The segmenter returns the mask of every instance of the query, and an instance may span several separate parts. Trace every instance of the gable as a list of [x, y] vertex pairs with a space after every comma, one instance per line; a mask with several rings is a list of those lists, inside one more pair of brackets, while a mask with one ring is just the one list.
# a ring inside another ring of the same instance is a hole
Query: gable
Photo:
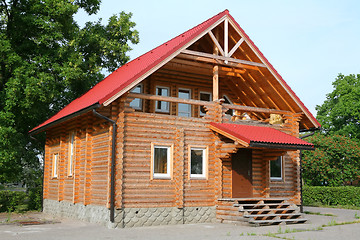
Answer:
[[[82, 96], [76, 99], [55, 115], [29, 132], [33, 134], [66, 120], [103, 105], [106, 106], [130, 90], [140, 82], [166, 64], [174, 64], [188, 62], [189, 67], [193, 67], [195, 62], [211, 66], [215, 63], [219, 64], [221, 70], [219, 75], [220, 81], [229, 86], [238, 98], [236, 104], [255, 107], [286, 110], [296, 113], [303, 112], [305, 117], [301, 121], [301, 129], [317, 128], [321, 126], [304, 105], [253, 43], [232, 17], [227, 9], [204, 22], [124, 65], [112, 73]], [[216, 46], [219, 50], [219, 55], [214, 59], [213, 50]]]

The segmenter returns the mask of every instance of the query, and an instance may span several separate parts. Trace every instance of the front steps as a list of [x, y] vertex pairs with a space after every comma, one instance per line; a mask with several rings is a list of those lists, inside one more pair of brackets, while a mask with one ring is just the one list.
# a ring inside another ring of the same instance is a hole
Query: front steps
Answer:
[[217, 219], [223, 222], [232, 221], [230, 222], [238, 221], [247, 222], [253, 226], [268, 225], [288, 224], [305, 223], [307, 220], [302, 215], [299, 211], [298, 207], [295, 205], [286, 201], [287, 200], [276, 198], [268, 198], [264, 199], [260, 198], [241, 198], [237, 199], [236, 198], [232, 199], [219, 199], [217, 207]]

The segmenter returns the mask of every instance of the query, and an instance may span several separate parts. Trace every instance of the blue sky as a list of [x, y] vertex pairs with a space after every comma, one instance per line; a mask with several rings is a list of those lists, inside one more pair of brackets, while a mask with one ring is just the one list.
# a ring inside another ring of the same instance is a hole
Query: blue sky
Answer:
[[315, 106], [323, 103], [327, 94], [333, 89], [331, 84], [339, 73], [346, 74], [360, 74], [360, 1], [304, 0], [300, 1], [270, 0], [236, 0], [219, 1], [207, 0], [194, 0], [170, 1], [156, 0], [150, 1], [136, 0], [130, 1], [102, 0], [101, 8], [96, 16], [89, 16], [80, 12], [75, 19], [82, 25], [87, 21], [94, 21], [101, 17], [105, 23], [109, 17], [122, 11], [133, 13], [132, 21], [136, 23], [136, 28], [140, 34], [140, 43], [134, 46], [129, 55], [133, 59], [224, 10], [228, 9], [233, 17], [245, 31], [270, 62], [314, 115], [316, 116]]

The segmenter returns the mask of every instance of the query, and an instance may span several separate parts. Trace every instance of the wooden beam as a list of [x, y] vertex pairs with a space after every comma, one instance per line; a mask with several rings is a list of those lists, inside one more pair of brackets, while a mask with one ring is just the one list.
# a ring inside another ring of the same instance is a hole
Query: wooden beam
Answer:
[[227, 104], [223, 103], [225, 104], [221, 104], [226, 108], [243, 111], [252, 112], [270, 113], [277, 114], [290, 114], [293, 112], [283, 110], [273, 109], [262, 108], [246, 106], [236, 105], [231, 104]]
[[253, 62], [245, 60], [243, 60], [227, 57], [215, 55], [207, 53], [199, 52], [185, 49], [185, 50], [182, 51], [182, 53], [194, 56], [202, 57], [207, 58], [218, 60], [227, 61], [230, 63], [238, 63], [246, 65], [254, 66], [259, 67], [265, 67], [267, 66], [261, 63]]
[[[224, 56], [226, 57], [230, 57], [228, 55], [228, 18], [225, 18], [224, 23], [224, 54], [225, 52]], [[227, 60], [225, 60], [225, 63], [227, 63]]]
[[221, 46], [212, 32], [213, 31], [209, 31], [209, 34], [212, 40], [216, 46], [217, 48], [224, 57], [225, 55], [224, 51]]
[[219, 99], [219, 67], [218, 65], [214, 65], [213, 70], [213, 101], [215, 101]]
[[[254, 70], [259, 70], [258, 67], [254, 66], [237, 63], [228, 62], [227, 64], [223, 61], [214, 59], [214, 58], [205, 57], [197, 56], [182, 53], [177, 56], [179, 58], [196, 61], [212, 64], [217, 64], [229, 67]], [[209, 55], [214, 56], [216, 55], [211, 55], [211, 54]]]
[[171, 102], [188, 104], [195, 105], [204, 106], [214, 105], [215, 103], [207, 101], [196, 100], [192, 99], [183, 99], [175, 97], [171, 97], [155, 95], [148, 94], [130, 93], [129, 92], [128, 97], [133, 98], [137, 98], [150, 100], [161, 101]]
[[234, 53], [240, 46], [244, 41], [244, 38], [241, 38], [235, 45], [228, 54], [228, 57], [231, 57]]

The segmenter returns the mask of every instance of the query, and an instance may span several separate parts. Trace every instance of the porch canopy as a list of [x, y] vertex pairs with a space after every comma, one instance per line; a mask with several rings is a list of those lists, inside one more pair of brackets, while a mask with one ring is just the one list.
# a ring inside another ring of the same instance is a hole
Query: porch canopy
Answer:
[[210, 123], [210, 127], [213, 131], [217, 132], [226, 137], [238, 142], [245, 147], [275, 148], [278, 149], [301, 150], [314, 150], [314, 145], [298, 138], [270, 127], [255, 126], [247, 125], [224, 123], [215, 123]]

